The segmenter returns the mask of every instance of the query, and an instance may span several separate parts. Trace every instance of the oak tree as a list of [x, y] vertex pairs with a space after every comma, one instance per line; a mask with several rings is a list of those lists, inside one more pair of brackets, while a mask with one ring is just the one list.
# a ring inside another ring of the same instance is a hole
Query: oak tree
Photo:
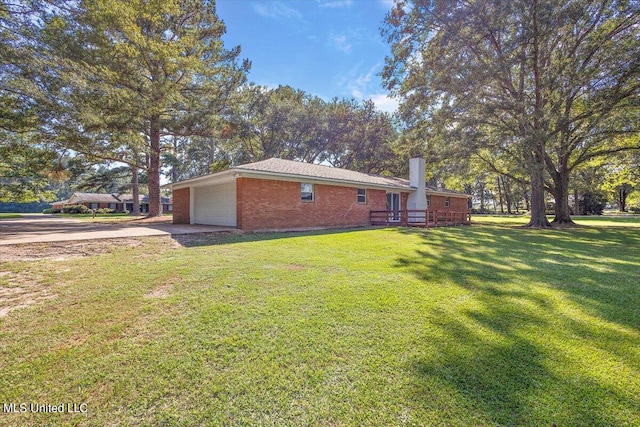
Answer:
[[640, 9], [636, 0], [574, 0], [559, 2], [549, 0], [479, 1], [400, 0], [386, 18], [383, 32], [393, 49], [386, 61], [383, 77], [388, 89], [401, 99], [400, 112], [411, 126], [427, 128], [449, 136], [448, 143], [464, 154], [482, 148], [505, 153], [518, 160], [529, 176], [531, 199], [531, 226], [550, 226], [545, 214], [545, 187], [556, 199], [556, 222], [570, 222], [568, 202], [569, 179], [573, 170], [593, 158], [639, 147], [637, 143], [621, 143], [632, 139], [618, 137], [639, 131], [640, 60]]

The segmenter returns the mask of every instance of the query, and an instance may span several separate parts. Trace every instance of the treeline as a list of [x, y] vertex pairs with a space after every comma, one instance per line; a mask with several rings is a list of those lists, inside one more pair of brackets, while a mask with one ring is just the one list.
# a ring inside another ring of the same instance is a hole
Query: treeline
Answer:
[[394, 174], [398, 168], [398, 160], [393, 147], [397, 139], [398, 133], [389, 114], [378, 111], [372, 101], [359, 103], [352, 99], [334, 99], [329, 102], [287, 86], [270, 89], [262, 86], [246, 85], [239, 90], [233, 103], [220, 116], [219, 124], [211, 134], [205, 137], [181, 137], [175, 135], [168, 139], [163, 162], [167, 168], [167, 176], [173, 181], [218, 171], [235, 165], [257, 161], [273, 157], [315, 163], [322, 163], [372, 174]]
[[172, 0], [157, 2], [131, 2], [120, 0], [0, 0], [0, 201], [31, 201], [68, 196], [73, 190], [142, 193], [150, 195], [150, 215], [159, 215], [160, 178], [173, 181], [213, 172], [239, 164], [275, 157], [327, 164], [369, 173], [405, 176], [408, 158], [417, 154], [426, 158], [428, 183], [474, 194], [476, 208], [484, 211], [489, 203], [505, 212], [531, 211], [531, 226], [548, 226], [546, 212], [552, 208], [557, 223], [571, 222], [570, 214], [585, 213], [587, 202], [616, 202], [623, 212], [638, 202], [640, 133], [640, 11], [634, 2], [610, 0], [449, 2], [399, 2], [385, 18], [383, 35], [392, 48], [382, 74], [384, 86], [400, 100], [399, 112], [393, 116], [376, 110], [373, 103], [342, 99], [324, 100], [292, 87], [267, 88], [248, 83], [250, 59], [242, 59], [240, 46], [225, 47], [221, 40], [226, 27], [216, 14], [215, 2]]

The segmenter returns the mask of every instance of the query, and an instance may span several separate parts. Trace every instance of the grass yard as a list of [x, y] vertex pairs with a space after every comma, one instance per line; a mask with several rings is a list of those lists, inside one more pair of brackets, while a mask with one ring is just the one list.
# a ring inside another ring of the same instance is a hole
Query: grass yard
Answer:
[[206, 237], [179, 245], [167, 238], [146, 238], [139, 246], [117, 248], [111, 253], [78, 259], [0, 262], [0, 288], [5, 296], [17, 288], [29, 288], [42, 299], [0, 318], [0, 403], [86, 403], [88, 412], [72, 414], [40, 413], [0, 414], [0, 424], [10, 426], [55, 424], [82, 425], [338, 425], [552, 426], [640, 426], [640, 229], [631, 227], [539, 231], [488, 224], [435, 229], [383, 229], [295, 234], [253, 234]]
[[7, 219], [20, 218], [20, 214], [16, 213], [0, 213], [0, 220], [5, 219]]
[[[573, 221], [578, 225], [593, 227], [636, 227], [640, 228], [640, 215], [605, 215], [601, 216], [572, 216]], [[472, 222], [475, 224], [505, 225], [523, 225], [527, 224], [529, 220], [529, 216], [521, 215], [472, 215]], [[553, 216], [549, 216], [549, 221], [553, 221]]]

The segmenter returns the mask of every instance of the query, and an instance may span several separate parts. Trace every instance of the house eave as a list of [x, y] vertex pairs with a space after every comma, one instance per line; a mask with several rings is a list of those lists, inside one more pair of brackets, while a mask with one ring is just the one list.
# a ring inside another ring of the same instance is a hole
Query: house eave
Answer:
[[260, 171], [238, 168], [236, 170], [238, 177], [242, 177], [262, 179], [268, 179], [317, 183], [334, 185], [339, 186], [358, 187], [362, 188], [405, 191], [413, 191], [409, 186], [379, 184], [360, 181], [337, 179], [297, 174], [287, 174], [276, 172]]
[[175, 190], [190, 187], [194, 187], [225, 182], [233, 178], [241, 177], [261, 179], [270, 179], [284, 181], [294, 181], [318, 183], [342, 186], [356, 187], [376, 189], [404, 191], [416, 191], [408, 186], [379, 184], [348, 180], [343, 180], [296, 174], [287, 174], [276, 172], [261, 171], [239, 168], [235, 168], [225, 171], [174, 183], [165, 184], [161, 188]]
[[235, 169], [230, 169], [228, 170], [219, 172], [212, 174], [202, 176], [172, 183], [169, 183], [161, 186], [162, 189], [169, 189], [173, 190], [191, 187], [201, 186], [222, 181], [223, 180], [228, 177], [233, 177]]
[[427, 189], [428, 190], [425, 190], [427, 195], [440, 195], [449, 197], [468, 198], [472, 198], [472, 195], [465, 194], [461, 193], [450, 192], [444, 191], [431, 190]]

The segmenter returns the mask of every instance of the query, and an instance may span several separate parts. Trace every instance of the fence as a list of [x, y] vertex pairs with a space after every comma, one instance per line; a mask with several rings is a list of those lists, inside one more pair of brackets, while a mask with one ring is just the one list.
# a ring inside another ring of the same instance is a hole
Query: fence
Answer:
[[383, 211], [370, 211], [370, 225], [400, 226], [433, 227], [443, 226], [469, 225], [471, 222], [471, 213], [468, 211], [461, 211], [415, 210], [387, 210]]

